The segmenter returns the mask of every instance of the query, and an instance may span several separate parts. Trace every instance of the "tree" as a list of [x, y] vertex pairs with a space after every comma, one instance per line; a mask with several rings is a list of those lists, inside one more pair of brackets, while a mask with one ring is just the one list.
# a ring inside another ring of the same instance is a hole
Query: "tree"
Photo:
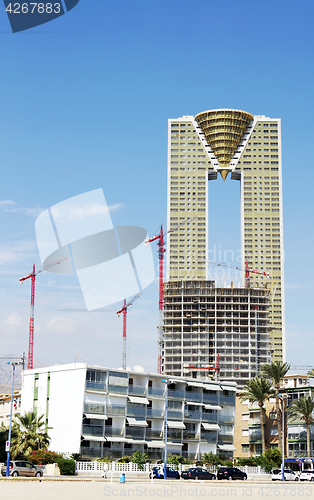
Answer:
[[279, 440], [278, 445], [279, 450], [282, 450], [282, 442], [281, 438], [282, 432], [282, 414], [279, 402], [280, 397], [279, 399], [278, 395], [280, 390], [280, 385], [284, 377], [290, 369], [290, 364], [279, 361], [275, 361], [271, 363], [263, 365], [261, 369], [262, 374], [267, 378], [271, 380], [273, 385], [275, 389], [276, 405], [277, 424], [278, 430], [278, 436]]
[[0, 462], [5, 462], [6, 459], [5, 444], [8, 439], [8, 429], [3, 425], [3, 421], [0, 428]]
[[313, 414], [314, 406], [314, 399], [309, 396], [305, 397], [303, 396], [299, 399], [294, 401], [288, 408], [288, 419], [291, 421], [302, 420], [306, 423], [307, 437], [307, 454], [309, 458], [311, 456], [310, 435], [310, 427], [314, 420]]
[[307, 374], [310, 378], [314, 378], [314, 369], [311, 369]]
[[265, 442], [264, 415], [264, 411], [263, 408], [265, 401], [269, 399], [274, 394], [274, 390], [272, 388], [271, 383], [267, 380], [256, 377], [248, 382], [240, 393], [240, 397], [243, 401], [248, 400], [252, 402], [257, 402], [259, 407], [260, 413], [261, 428], [262, 446], [262, 453], [265, 453], [266, 449]]
[[17, 416], [13, 423], [11, 445], [11, 451], [12, 459], [21, 456], [28, 458], [32, 451], [41, 450], [46, 450], [50, 442], [49, 436], [47, 432], [52, 427], [47, 427], [45, 422], [43, 421], [44, 415], [38, 417], [36, 409], [19, 416]]

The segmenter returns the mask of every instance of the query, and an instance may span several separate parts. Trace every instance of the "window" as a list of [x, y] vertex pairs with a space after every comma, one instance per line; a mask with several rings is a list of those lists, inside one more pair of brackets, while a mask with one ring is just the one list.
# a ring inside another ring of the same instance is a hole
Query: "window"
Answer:
[[242, 429], [242, 437], [248, 437], [249, 435], [249, 429]]
[[249, 453], [250, 449], [249, 451], [250, 445], [248, 444], [242, 444], [242, 453]]

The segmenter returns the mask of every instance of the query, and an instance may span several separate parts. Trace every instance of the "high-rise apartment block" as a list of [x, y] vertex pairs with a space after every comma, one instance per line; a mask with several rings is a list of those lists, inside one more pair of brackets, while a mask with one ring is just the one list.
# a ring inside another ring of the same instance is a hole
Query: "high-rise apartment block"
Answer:
[[[196, 115], [169, 120], [168, 141], [168, 226], [169, 230], [190, 218], [187, 224], [179, 227], [170, 235], [167, 256], [167, 281], [208, 280], [208, 228], [211, 218], [219, 216], [219, 209], [212, 214], [208, 214], [208, 181], [215, 182], [219, 173], [225, 181], [229, 173], [232, 180], [240, 182], [241, 256], [243, 269], [248, 261], [248, 266], [269, 273], [270, 278], [256, 274], [251, 274], [251, 288], [265, 288], [272, 289], [269, 305], [268, 325], [274, 360], [285, 360], [284, 288], [284, 261], [283, 238], [282, 197], [281, 126], [280, 119], [275, 119], [238, 110], [226, 109], [218, 109], [203, 112]], [[244, 273], [242, 283], [244, 287]]]

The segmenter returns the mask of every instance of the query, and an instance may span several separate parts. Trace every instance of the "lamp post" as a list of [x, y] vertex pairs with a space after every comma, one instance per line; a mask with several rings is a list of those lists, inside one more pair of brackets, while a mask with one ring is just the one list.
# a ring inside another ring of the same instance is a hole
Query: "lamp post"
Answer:
[[166, 384], [166, 402], [165, 421], [165, 425], [164, 434], [165, 442], [164, 461], [164, 479], [167, 479], [167, 428], [168, 408], [168, 385], [169, 381], [165, 379], [161, 381]]
[[277, 397], [281, 399], [282, 405], [282, 481], [285, 481], [285, 476], [284, 472], [285, 460], [284, 458], [285, 454], [285, 435], [284, 418], [284, 414], [285, 410], [284, 405], [284, 397], [282, 394], [278, 394], [278, 396]]
[[7, 458], [6, 473], [6, 477], [10, 476], [9, 475], [9, 470], [10, 454], [11, 436], [12, 424], [13, 404], [14, 385], [15, 367], [18, 365], [22, 365], [24, 364], [24, 360], [20, 361], [9, 361], [8, 364], [11, 364], [13, 368], [12, 385], [11, 397], [10, 416], [9, 431], [8, 438], [8, 442], [6, 447], [7, 449]]

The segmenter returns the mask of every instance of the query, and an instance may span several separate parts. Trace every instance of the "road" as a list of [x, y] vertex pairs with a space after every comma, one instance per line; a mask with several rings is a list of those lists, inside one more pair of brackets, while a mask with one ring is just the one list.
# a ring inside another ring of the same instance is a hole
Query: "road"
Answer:
[[81, 480], [77, 478], [70, 480], [26, 480], [18, 479], [0, 480], [0, 498], [7, 500], [73, 500], [95, 500], [107, 498], [113, 499], [120, 498], [142, 499], [141, 500], [156, 498], [178, 500], [192, 498], [233, 498], [255, 500], [267, 499], [314, 498], [314, 485], [308, 482], [296, 483], [275, 483], [251, 481], [244, 482], [216, 481], [170, 481], [156, 480], [152, 483], [148, 480], [140, 480], [122, 484], [118, 482], [110, 483], [110, 480]]

